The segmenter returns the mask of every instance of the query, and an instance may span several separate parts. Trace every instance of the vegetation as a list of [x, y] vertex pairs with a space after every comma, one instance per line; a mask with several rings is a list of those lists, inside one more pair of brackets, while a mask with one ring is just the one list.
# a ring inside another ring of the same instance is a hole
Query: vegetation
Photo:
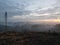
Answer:
[[60, 34], [53, 32], [55, 33], [45, 32], [25, 32], [27, 33], [23, 32], [25, 33], [20, 32], [16, 32], [12, 31], [13, 32], [7, 31], [9, 32], [4, 32], [0, 33], [0, 45], [60, 45]]

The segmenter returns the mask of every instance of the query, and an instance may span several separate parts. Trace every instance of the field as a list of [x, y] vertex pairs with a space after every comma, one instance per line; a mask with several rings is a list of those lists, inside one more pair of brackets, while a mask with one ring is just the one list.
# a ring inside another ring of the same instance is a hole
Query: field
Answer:
[[0, 45], [60, 45], [60, 34], [53, 32], [55, 33], [45, 32], [17, 32], [11, 31], [13, 32], [8, 31], [6, 32], [4, 32], [0, 33]]

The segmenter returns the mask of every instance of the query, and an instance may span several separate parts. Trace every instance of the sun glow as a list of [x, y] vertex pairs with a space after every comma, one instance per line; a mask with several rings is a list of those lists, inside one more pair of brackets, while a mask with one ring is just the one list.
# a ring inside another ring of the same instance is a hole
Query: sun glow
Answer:
[[31, 22], [60, 22], [60, 19], [45, 19], [43, 20], [34, 20]]

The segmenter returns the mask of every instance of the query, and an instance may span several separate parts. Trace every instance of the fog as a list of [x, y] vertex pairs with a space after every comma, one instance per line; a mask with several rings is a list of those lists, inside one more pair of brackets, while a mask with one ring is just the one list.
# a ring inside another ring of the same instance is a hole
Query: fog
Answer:
[[[7, 25], [9, 31], [21, 31], [19, 32], [27, 31], [31, 31], [44, 32], [49, 32], [50, 29], [50, 32], [55, 32], [53, 31], [58, 32], [60, 32], [60, 30], [56, 28], [60, 26], [57, 26], [60, 24], [58, 23], [53, 24], [55, 23], [47, 23], [43, 22], [42, 24], [42, 22], [38, 23], [34, 22], [36, 23], [32, 22], [8, 22]], [[0, 31], [5, 31], [4, 28], [4, 23], [0, 22]]]
[[[48, 32], [50, 29], [51, 32], [55, 31], [59, 31], [55, 29], [57, 27], [55, 26], [56, 24], [43, 23], [39, 23], [27, 22], [18, 22], [12, 23], [14, 22], [8, 22], [7, 26], [9, 27], [8, 30], [14, 31], [12, 30], [17, 31], [35, 31], [40, 32], [38, 31], [42, 32], [40, 31], [46, 32], [44, 31]], [[2, 27], [0, 26], [1, 28], [0, 30], [2, 30], [2, 28], [5, 26], [3, 25], [5, 24], [0, 22], [0, 25], [1, 25], [4, 26]], [[11, 29], [10, 30], [10, 28], [11, 28]], [[3, 31], [4, 31], [5, 30], [3, 30]]]

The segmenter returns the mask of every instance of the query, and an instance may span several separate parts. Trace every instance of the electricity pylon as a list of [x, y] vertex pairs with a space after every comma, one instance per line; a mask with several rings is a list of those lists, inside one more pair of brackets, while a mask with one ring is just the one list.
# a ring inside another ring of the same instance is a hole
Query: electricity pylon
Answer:
[[7, 31], [7, 12], [5, 12], [5, 31]]

